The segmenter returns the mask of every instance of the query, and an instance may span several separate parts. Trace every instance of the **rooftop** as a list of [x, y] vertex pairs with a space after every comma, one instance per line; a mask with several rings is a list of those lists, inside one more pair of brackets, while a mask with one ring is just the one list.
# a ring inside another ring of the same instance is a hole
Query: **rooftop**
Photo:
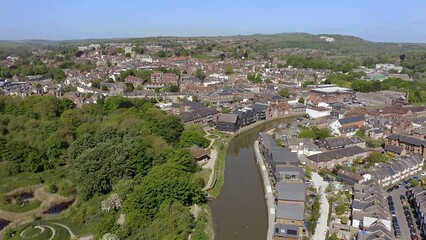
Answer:
[[276, 218], [296, 220], [298, 220], [302, 221], [304, 218], [304, 205], [296, 204], [278, 203], [276, 206]]
[[276, 186], [276, 190], [278, 195], [277, 200], [298, 201], [304, 202], [305, 200], [305, 190], [306, 188], [305, 183], [295, 182], [278, 182]]
[[307, 157], [309, 159], [316, 162], [325, 162], [346, 157], [350, 157], [359, 154], [363, 153], [368, 152], [368, 151], [358, 146], [351, 146], [353, 147], [344, 148], [322, 153], [312, 155]]

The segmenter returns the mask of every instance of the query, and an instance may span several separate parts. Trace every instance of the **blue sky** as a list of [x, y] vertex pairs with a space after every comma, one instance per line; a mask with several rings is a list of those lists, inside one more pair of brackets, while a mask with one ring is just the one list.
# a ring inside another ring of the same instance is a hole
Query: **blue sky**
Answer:
[[426, 0], [268, 0], [227, 0], [157, 0], [151, 1], [143, 0], [0, 0], [2, 12], [0, 24], [0, 40], [29, 39], [47, 39], [51, 40], [161, 36], [199, 36], [294, 32], [305, 32], [317, 34], [332, 33], [358, 36], [368, 40], [392, 42], [426, 42]]

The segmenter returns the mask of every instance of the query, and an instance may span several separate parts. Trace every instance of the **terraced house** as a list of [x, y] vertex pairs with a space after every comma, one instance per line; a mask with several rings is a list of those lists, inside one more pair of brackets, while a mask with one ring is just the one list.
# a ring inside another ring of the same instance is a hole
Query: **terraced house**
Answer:
[[299, 166], [299, 161], [296, 154], [291, 152], [287, 149], [277, 145], [274, 139], [269, 135], [265, 133], [261, 133], [259, 139], [261, 152], [265, 158], [267, 166], [274, 177], [273, 182], [275, 194], [275, 211], [274, 240], [302, 240], [305, 233], [305, 212], [306, 190], [305, 177], [303, 168]]
[[403, 156], [392, 160], [386, 163], [380, 164], [371, 171], [371, 174], [375, 180], [376, 179], [379, 184], [384, 187], [396, 183], [413, 175], [414, 175], [422, 170], [424, 163], [424, 158], [418, 154], [414, 154], [409, 156]]

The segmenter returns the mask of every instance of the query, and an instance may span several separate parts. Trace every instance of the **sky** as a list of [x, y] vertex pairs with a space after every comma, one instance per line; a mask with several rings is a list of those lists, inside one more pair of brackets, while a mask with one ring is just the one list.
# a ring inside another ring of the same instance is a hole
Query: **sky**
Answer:
[[291, 32], [306, 32], [316, 34], [340, 34], [357, 36], [371, 41], [386, 42], [407, 42], [426, 43], [426, 0], [262, 0], [150, 0], [0, 0], [1, 15], [0, 28], [0, 40], [12, 40], [35, 39], [58, 40], [98, 38], [116, 38], [162, 36], [213, 36], [263, 34]]

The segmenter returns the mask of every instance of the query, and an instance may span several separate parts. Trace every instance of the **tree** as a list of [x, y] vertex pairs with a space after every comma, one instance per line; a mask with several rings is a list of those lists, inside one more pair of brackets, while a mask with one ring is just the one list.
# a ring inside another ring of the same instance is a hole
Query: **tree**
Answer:
[[357, 136], [361, 138], [364, 138], [365, 136], [365, 130], [364, 129], [360, 129], [354, 134]]
[[202, 201], [204, 197], [200, 187], [192, 185], [190, 181], [190, 176], [191, 174], [180, 169], [176, 164], [171, 163], [167, 163], [154, 167], [146, 176], [141, 179], [141, 184], [137, 185], [132, 193], [128, 197], [124, 203], [123, 208], [124, 212], [131, 214], [135, 214], [141, 217], [145, 221], [151, 222], [155, 215], [158, 213], [160, 206], [164, 201], [169, 200], [177, 201], [185, 205], [190, 205]]
[[299, 103], [304, 104], [305, 104], [305, 99], [302, 97], [300, 97], [298, 101]]
[[125, 83], [124, 93], [128, 93], [133, 92], [134, 88], [133, 84], [129, 82]]
[[283, 97], [285, 98], [289, 98], [290, 97], [290, 93], [288, 88], [281, 88], [283, 89], [279, 90], [278, 94]]
[[310, 129], [303, 129], [300, 133], [299, 131], [298, 138], [309, 138], [316, 139], [316, 136], [314, 132]]
[[201, 80], [202, 81], [204, 81], [206, 76], [203, 70], [201, 69], [197, 69], [195, 75], [195, 76]]
[[166, 56], [166, 52], [163, 50], [161, 50], [157, 52], [157, 56], [161, 58], [167, 57]]
[[230, 65], [226, 65], [224, 69], [224, 73], [227, 75], [230, 75], [234, 73], [233, 67]]
[[337, 215], [341, 215], [345, 213], [347, 211], [347, 207], [344, 203], [340, 203], [336, 206], [335, 211]]
[[349, 220], [347, 216], [343, 216], [341, 219], [341, 223], [343, 224], [347, 224]]
[[133, 47], [132, 51], [138, 54], [144, 54], [147, 50], [146, 48], [142, 47]]
[[419, 185], [419, 181], [417, 180], [411, 180], [410, 183], [412, 187], [415, 187]]
[[248, 74], [247, 77], [248, 80], [254, 83], [261, 83], [262, 81], [262, 75], [260, 74]]
[[172, 85], [169, 87], [169, 91], [172, 92], [179, 92], [179, 87], [176, 85]]
[[340, 239], [337, 235], [337, 233], [333, 233], [330, 237], [329, 236], [327, 240], [340, 240]]
[[183, 205], [179, 202], [175, 202], [170, 200], [168, 200], [161, 204], [159, 211], [155, 216], [155, 219], [149, 227], [147, 231], [148, 238], [153, 240], [172, 239], [187, 239], [191, 232], [194, 220], [188, 208]]
[[204, 148], [208, 147], [208, 146], [210, 142], [206, 137], [205, 139], [205, 133], [201, 126], [199, 125], [191, 125], [187, 127], [185, 127], [185, 128], [181, 135], [179, 145], [184, 148], [191, 147], [195, 146]]
[[78, 185], [81, 196], [85, 199], [91, 198], [95, 193], [106, 194], [112, 190], [112, 186], [122, 177], [130, 175], [131, 167], [128, 161], [126, 161], [127, 152], [125, 148], [122, 144], [117, 144], [112, 141], [99, 143], [96, 147], [87, 150], [77, 157], [73, 165], [74, 175], [75, 181]]
[[163, 137], [168, 143], [174, 143], [178, 142], [183, 130], [184, 130], [182, 120], [175, 116], [166, 116], [161, 119], [158, 119], [155, 123], [153, 127], [153, 132], [159, 136]]

